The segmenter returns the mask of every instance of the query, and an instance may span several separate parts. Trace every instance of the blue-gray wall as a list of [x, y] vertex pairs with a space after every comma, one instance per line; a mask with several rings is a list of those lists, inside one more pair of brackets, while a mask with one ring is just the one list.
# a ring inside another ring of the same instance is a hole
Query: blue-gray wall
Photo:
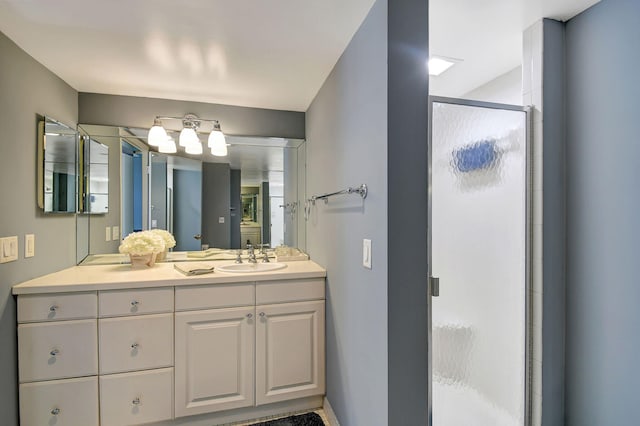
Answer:
[[[365, 183], [369, 186], [369, 195], [365, 201], [354, 195], [332, 198], [326, 206], [322, 201], [316, 204], [307, 223], [307, 249], [312, 259], [327, 268], [326, 343], [327, 397], [342, 426], [387, 425], [387, 172], [387, 0], [378, 0], [319, 91], [307, 112], [307, 196], [322, 194]], [[362, 238], [372, 239], [372, 270], [362, 268]]]
[[640, 371], [637, 367], [640, 350], [640, 281], [638, 271], [640, 247], [640, 124], [637, 107], [640, 91], [638, 72], [640, 68], [640, 3], [636, 0], [605, 0], [571, 20], [566, 26], [567, 58], [567, 221], [568, 230], [566, 390], [566, 424], [571, 426], [622, 425], [637, 424], [640, 417], [638, 390]]
[[[75, 128], [78, 114], [78, 93], [20, 49], [0, 32], [0, 203], [2, 210], [0, 217], [0, 236], [19, 236], [19, 260], [0, 265], [0, 341], [2, 345], [0, 352], [0, 423], [8, 426], [17, 424], [17, 356], [15, 300], [11, 294], [11, 286], [25, 280], [75, 265], [75, 215], [43, 215], [36, 205], [36, 168], [37, 114], [46, 114]], [[24, 259], [24, 235], [28, 233], [34, 233], [36, 237], [35, 258]]]
[[[566, 130], [565, 105], [565, 24], [554, 20], [544, 19], [543, 24], [543, 106], [542, 110], [543, 130], [543, 203], [542, 207], [543, 219], [543, 260], [542, 371], [542, 424], [546, 426], [564, 425], [565, 351], [566, 248], [566, 187], [565, 134]], [[533, 162], [538, 160], [534, 155]]]
[[[202, 168], [202, 228], [202, 243], [207, 244], [211, 247], [225, 248], [230, 247], [231, 241], [231, 219], [230, 215], [231, 199], [231, 174], [229, 164], [223, 163], [203, 163]], [[224, 217], [224, 223], [219, 223], [219, 217]]]
[[[428, 1], [378, 0], [320, 90], [307, 112], [307, 197], [364, 183], [369, 186], [369, 195], [364, 202], [353, 196], [331, 199], [328, 205], [317, 203], [307, 224], [307, 248], [313, 259], [327, 268], [327, 397], [342, 425], [425, 425], [427, 420], [427, 299], [426, 295], [427, 203], [427, 119], [428, 79], [425, 67], [428, 54]], [[362, 267], [362, 238], [372, 239], [372, 271]]]

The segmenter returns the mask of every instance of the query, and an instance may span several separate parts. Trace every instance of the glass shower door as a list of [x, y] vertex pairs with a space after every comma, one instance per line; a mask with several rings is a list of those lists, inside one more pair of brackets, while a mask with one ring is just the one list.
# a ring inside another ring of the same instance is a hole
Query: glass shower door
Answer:
[[439, 278], [439, 297], [431, 297], [431, 393], [430, 418], [432, 426], [517, 426], [525, 424], [527, 408], [526, 374], [527, 366], [528, 211], [527, 112], [521, 107], [439, 98], [432, 98], [430, 104], [431, 133], [430, 144], [430, 276]]

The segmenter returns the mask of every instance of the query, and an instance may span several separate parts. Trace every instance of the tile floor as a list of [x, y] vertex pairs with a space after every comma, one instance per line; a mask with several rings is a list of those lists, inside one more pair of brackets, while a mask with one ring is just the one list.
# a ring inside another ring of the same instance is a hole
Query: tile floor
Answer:
[[231, 423], [223, 426], [248, 426], [259, 422], [263, 422], [268, 420], [272, 420], [289, 416], [303, 414], [309, 412], [314, 412], [318, 414], [322, 419], [325, 425], [330, 426], [330, 424], [325, 413], [323, 409], [320, 408], [315, 410], [298, 412], [287, 413], [285, 414], [274, 416], [257, 419], [255, 419], [250, 422]]

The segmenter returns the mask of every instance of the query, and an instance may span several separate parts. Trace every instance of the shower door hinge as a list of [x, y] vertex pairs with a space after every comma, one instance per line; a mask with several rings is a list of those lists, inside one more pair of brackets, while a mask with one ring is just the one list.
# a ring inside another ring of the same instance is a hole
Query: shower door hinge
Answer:
[[431, 293], [431, 296], [436, 297], [440, 296], [439, 295], [439, 278], [435, 277], [429, 277], [429, 285]]

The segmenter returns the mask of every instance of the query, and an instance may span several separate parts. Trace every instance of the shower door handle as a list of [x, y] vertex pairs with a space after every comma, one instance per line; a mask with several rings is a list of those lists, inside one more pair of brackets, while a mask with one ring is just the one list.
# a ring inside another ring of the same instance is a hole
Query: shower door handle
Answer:
[[429, 277], [429, 283], [431, 294], [431, 296], [435, 297], [439, 297], [439, 278], [435, 277]]

